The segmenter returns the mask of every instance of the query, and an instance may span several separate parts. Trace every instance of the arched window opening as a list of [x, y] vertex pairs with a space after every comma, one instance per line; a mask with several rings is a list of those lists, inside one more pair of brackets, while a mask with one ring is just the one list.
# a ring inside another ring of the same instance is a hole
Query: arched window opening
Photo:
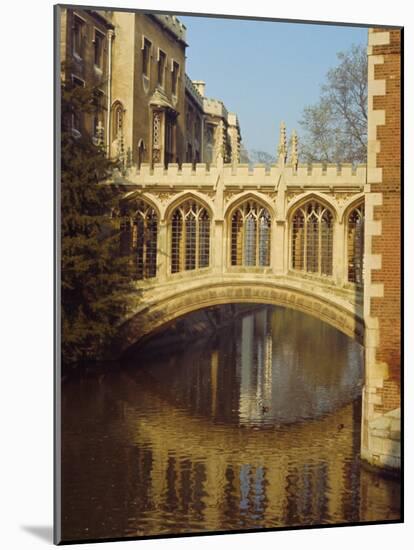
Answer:
[[140, 169], [142, 163], [145, 162], [145, 145], [143, 140], [142, 139], [139, 141], [138, 148], [138, 157], [137, 161], [138, 169]]
[[194, 200], [188, 200], [176, 208], [173, 213], [171, 219], [171, 272], [175, 273], [186, 270], [192, 270], [209, 266], [210, 246], [210, 218], [209, 214], [205, 208]]
[[120, 236], [121, 254], [130, 256], [134, 269], [136, 278], [141, 279], [155, 277], [157, 268], [157, 247], [158, 225], [158, 217], [154, 208], [142, 200], [139, 200], [130, 205], [124, 211], [121, 217]]
[[113, 108], [112, 131], [112, 140], [119, 139], [123, 133], [124, 117], [124, 109], [121, 103], [117, 102]]
[[243, 203], [234, 211], [231, 220], [231, 266], [270, 266], [270, 248], [271, 218], [268, 210], [252, 200]]
[[348, 269], [348, 281], [361, 285], [363, 284], [363, 267], [364, 245], [364, 204], [362, 204], [351, 211], [347, 219], [347, 247]]
[[294, 270], [305, 271], [311, 273], [327, 275], [332, 275], [333, 243], [333, 216], [330, 210], [316, 201], [312, 201], [297, 209], [292, 219], [291, 246], [291, 265]]

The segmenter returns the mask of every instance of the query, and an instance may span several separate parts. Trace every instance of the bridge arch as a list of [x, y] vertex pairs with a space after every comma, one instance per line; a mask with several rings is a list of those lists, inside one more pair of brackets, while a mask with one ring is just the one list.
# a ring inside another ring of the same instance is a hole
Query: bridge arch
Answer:
[[145, 296], [145, 305], [138, 304], [136, 310], [120, 328], [116, 346], [120, 355], [131, 346], [157, 331], [169, 323], [191, 312], [214, 306], [232, 303], [252, 303], [288, 307], [313, 316], [331, 325], [362, 344], [364, 336], [364, 325], [362, 315], [362, 308], [350, 303], [345, 299], [328, 290], [315, 294], [312, 284], [307, 288], [266, 280], [265, 276], [260, 282], [256, 279], [247, 280], [236, 276], [225, 281], [206, 277], [195, 278], [191, 282], [187, 279], [175, 285], [170, 292], [166, 292], [161, 296], [156, 292]]

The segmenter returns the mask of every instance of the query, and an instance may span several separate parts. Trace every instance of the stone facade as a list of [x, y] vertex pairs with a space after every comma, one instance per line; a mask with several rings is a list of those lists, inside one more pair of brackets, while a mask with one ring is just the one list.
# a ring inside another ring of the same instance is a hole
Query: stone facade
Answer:
[[236, 116], [228, 113], [222, 102], [204, 97], [204, 87], [201, 81], [192, 82], [185, 72], [186, 52], [186, 29], [176, 16], [112, 11], [85, 10], [60, 7], [60, 34], [61, 38], [60, 57], [66, 68], [62, 73], [62, 78], [71, 78], [80, 85], [98, 86], [100, 91], [100, 107], [95, 115], [82, 115], [82, 119], [67, 122], [79, 133], [86, 132], [98, 138], [105, 146], [108, 156], [119, 161], [124, 170], [133, 165], [144, 163], [156, 164], [214, 162], [220, 154], [225, 161], [238, 159], [239, 144], [241, 139], [240, 128]]
[[[185, 108], [184, 86], [185, 64], [185, 28], [175, 17], [112, 11], [112, 21], [114, 25], [112, 92], [111, 104], [112, 108], [110, 155], [115, 158], [123, 148], [127, 155], [127, 164], [146, 162], [182, 162], [184, 155], [185, 120], [183, 115]], [[119, 117], [123, 118], [119, 132]], [[123, 140], [123, 147], [119, 148], [119, 140]], [[117, 114], [121, 108], [121, 115]]]
[[362, 457], [372, 464], [382, 467], [398, 468], [400, 464], [400, 443], [399, 439], [401, 344], [400, 337], [401, 295], [400, 278], [401, 260], [400, 253], [401, 229], [401, 31], [396, 29], [370, 29], [369, 34], [368, 57], [368, 176], [367, 180], [365, 244], [366, 252], [364, 294], [364, 314], [366, 326], [366, 383], [364, 393], [364, 419], [361, 449]]
[[[203, 106], [205, 114], [204, 129], [204, 152], [203, 157], [205, 163], [215, 163], [220, 160], [226, 163], [238, 163], [240, 159], [240, 146], [241, 136], [239, 124], [236, 114], [228, 112], [223, 102], [216, 99], [205, 97], [203, 94]], [[204, 94], [205, 82], [197, 82], [198, 85]]]
[[[156, 276], [136, 283], [143, 293], [135, 306], [131, 301], [131, 310], [123, 329], [121, 348], [128, 346], [171, 319], [198, 308], [225, 303], [256, 302], [292, 307], [316, 316], [362, 342], [364, 337], [362, 287], [348, 280], [347, 261], [347, 238], [349, 213], [364, 200], [366, 185], [366, 167], [361, 165], [354, 171], [352, 166], [286, 165], [282, 158], [279, 163], [269, 169], [259, 165], [250, 170], [248, 165], [216, 164], [208, 167], [204, 164], [183, 164], [180, 170], [177, 164], [170, 164], [167, 169], [162, 165], [142, 165], [140, 170], [132, 169], [126, 174], [115, 175], [107, 184], [121, 187], [125, 194], [124, 202], [135, 208], [136, 201], [143, 201], [153, 207], [159, 221]], [[292, 268], [292, 216], [302, 206], [314, 202], [324, 204], [333, 214], [333, 269], [329, 275], [306, 273]], [[184, 270], [178, 273], [171, 272], [171, 257], [173, 213], [178, 206], [189, 201], [203, 205], [209, 214], [210, 224], [210, 255], [208, 265], [198, 270]], [[258, 202], [270, 213], [271, 248], [268, 266], [234, 266], [231, 261], [232, 217], [235, 209], [245, 203]]]
[[60, 28], [60, 43], [61, 77], [63, 81], [68, 81], [75, 85], [98, 89], [96, 113], [85, 113], [81, 115], [73, 115], [70, 120], [63, 120], [64, 125], [71, 128], [75, 135], [83, 133], [89, 134], [96, 142], [105, 140], [105, 127], [109, 124], [104, 110], [108, 108], [109, 74], [109, 59], [110, 43], [113, 32], [113, 26], [106, 12], [76, 9], [71, 10], [61, 9]]
[[185, 88], [186, 100], [186, 151], [185, 162], [194, 164], [204, 161], [203, 146], [204, 148], [204, 123], [205, 115], [203, 105], [204, 98], [197, 87], [186, 74], [186, 84]]

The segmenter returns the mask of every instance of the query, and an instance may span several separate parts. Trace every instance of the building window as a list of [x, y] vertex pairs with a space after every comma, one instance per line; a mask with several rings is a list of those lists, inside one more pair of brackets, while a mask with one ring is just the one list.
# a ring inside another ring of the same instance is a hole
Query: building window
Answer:
[[154, 208], [142, 200], [138, 200], [121, 214], [120, 235], [120, 242], [121, 254], [125, 256], [130, 256], [134, 271], [135, 277], [138, 279], [151, 278], [156, 276], [157, 266], [157, 246], [158, 224], [158, 217]]
[[104, 34], [99, 31], [95, 29], [94, 44], [94, 65], [100, 69], [103, 69], [103, 65], [104, 41]]
[[270, 246], [271, 224], [271, 217], [268, 210], [253, 200], [250, 200], [243, 203], [233, 212], [231, 220], [231, 266], [270, 266]]
[[175, 273], [187, 270], [192, 270], [209, 266], [210, 234], [210, 217], [205, 207], [192, 200], [188, 200], [179, 206], [173, 211], [171, 219], [171, 272]]
[[145, 161], [145, 145], [143, 140], [142, 139], [139, 141], [138, 150], [138, 158], [137, 160], [138, 168], [140, 168], [142, 163]]
[[177, 96], [178, 94], [178, 88], [179, 68], [179, 64], [173, 60], [172, 65], [172, 95]]
[[84, 44], [85, 35], [86, 27], [85, 22], [80, 18], [75, 15], [73, 20], [72, 37], [72, 50], [74, 55], [80, 58], [83, 58]]
[[347, 248], [348, 270], [348, 281], [361, 285], [363, 284], [363, 267], [364, 245], [364, 204], [362, 204], [351, 211], [347, 219]]
[[117, 102], [113, 108], [112, 134], [112, 140], [118, 139], [122, 136], [123, 132], [124, 118], [124, 109], [121, 103]]
[[296, 210], [292, 220], [291, 264], [293, 269], [296, 270], [325, 275], [332, 275], [333, 233], [333, 216], [330, 210], [321, 204], [315, 201], [311, 201]]
[[150, 65], [151, 47], [151, 43], [148, 39], [144, 38], [143, 40], [142, 53], [142, 65], [143, 75], [148, 78], [150, 77]]
[[176, 153], [176, 121], [175, 116], [166, 114], [165, 125], [165, 157], [164, 161], [166, 166], [168, 166], [168, 164], [176, 161], [175, 155]]
[[165, 73], [166, 59], [166, 55], [162, 50], [158, 50], [158, 74], [157, 81], [158, 85], [162, 88], [164, 88], [165, 82]]

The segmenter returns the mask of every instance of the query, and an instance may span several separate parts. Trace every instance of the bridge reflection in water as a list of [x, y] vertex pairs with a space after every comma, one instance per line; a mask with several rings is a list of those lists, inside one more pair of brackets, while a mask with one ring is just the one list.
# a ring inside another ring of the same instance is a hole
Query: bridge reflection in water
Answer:
[[330, 326], [296, 311], [270, 307], [263, 307], [235, 319], [229, 326], [212, 335], [162, 350], [163, 335], [129, 361], [129, 368], [119, 372], [70, 380], [63, 386], [63, 539], [133, 536], [160, 534], [386, 520], [399, 518], [399, 486], [396, 481], [378, 477], [361, 469], [359, 461], [362, 370], [362, 347]]

